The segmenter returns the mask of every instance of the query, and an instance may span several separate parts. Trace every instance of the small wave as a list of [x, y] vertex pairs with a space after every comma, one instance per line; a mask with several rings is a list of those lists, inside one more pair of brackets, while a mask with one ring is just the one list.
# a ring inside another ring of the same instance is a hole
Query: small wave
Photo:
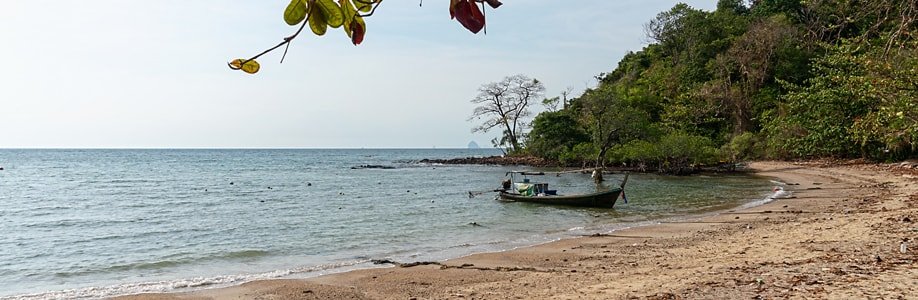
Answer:
[[[736, 208], [738, 210], [746, 209], [763, 205], [771, 202], [778, 198], [774, 197], [780, 193], [778, 192], [774, 192], [764, 197], [757, 200], [752, 201], [742, 205]], [[787, 192], [781, 191], [779, 192], [781, 193], [785, 193]]]
[[268, 256], [270, 252], [262, 250], [245, 250], [241, 251], [237, 251], [228, 253], [222, 256], [222, 258], [234, 259], [239, 258], [255, 258], [259, 257]]
[[224, 260], [247, 260], [260, 257], [268, 256], [271, 252], [260, 250], [243, 250], [224, 253], [201, 256], [196, 256], [190, 253], [181, 253], [169, 256], [163, 259], [157, 261], [139, 262], [111, 266], [98, 269], [87, 269], [75, 271], [55, 273], [55, 277], [66, 278], [82, 276], [94, 274], [98, 274], [136, 270], [147, 271], [165, 269], [207, 261]]
[[138, 179], [111, 179], [113, 180], [104, 181], [102, 182], [113, 183], [139, 183], [158, 182], [163, 182], [159, 180]]
[[337, 269], [342, 269], [368, 263], [370, 260], [363, 259], [359, 260], [313, 266], [309, 266], [258, 273], [188, 278], [184, 279], [160, 281], [132, 283], [108, 286], [92, 287], [7, 296], [0, 297], [0, 300], [28, 300], [51, 299], [94, 299], [145, 293], [156, 293], [177, 292], [206, 287], [218, 287], [234, 285], [256, 280], [274, 279]]

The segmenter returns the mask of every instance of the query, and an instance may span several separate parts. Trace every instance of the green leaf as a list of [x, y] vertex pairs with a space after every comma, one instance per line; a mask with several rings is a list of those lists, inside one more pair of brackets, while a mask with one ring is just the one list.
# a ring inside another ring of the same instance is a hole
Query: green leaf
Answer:
[[369, 12], [372, 10], [373, 4], [370, 4], [357, 1], [356, 4], [357, 10], [359, 10], [361, 12]]
[[338, 28], [343, 24], [344, 20], [344, 15], [341, 8], [332, 0], [317, 0], [315, 3], [317, 4], [325, 17], [326, 21], [328, 25], [334, 28]]
[[315, 9], [310, 12], [309, 21], [308, 19], [310, 29], [317, 35], [321, 36], [325, 34], [327, 30], [327, 22], [325, 17], [323, 13], [321, 13], [319, 9]]
[[257, 73], [260, 69], [260, 65], [257, 61], [253, 60], [239, 59], [235, 59], [229, 63], [230, 67], [235, 70], [241, 70], [247, 73], [252, 74]]
[[308, 7], [307, 0], [292, 0], [285, 10], [284, 13], [284, 19], [287, 24], [292, 26], [298, 24], [304, 20], [308, 12]]
[[351, 24], [357, 14], [357, 10], [353, 5], [350, 0], [339, 0], [339, 4], [341, 7], [344, 19], [343, 26], [344, 31], [349, 38], [352, 35]]

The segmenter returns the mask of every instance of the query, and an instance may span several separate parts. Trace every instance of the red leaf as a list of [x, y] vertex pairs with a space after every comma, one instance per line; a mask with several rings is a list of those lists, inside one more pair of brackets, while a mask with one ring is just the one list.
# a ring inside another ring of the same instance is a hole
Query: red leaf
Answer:
[[473, 2], [476, 0], [461, 0], [453, 7], [451, 7], [451, 13], [465, 28], [474, 33], [478, 33], [485, 25], [485, 18], [479, 7]]
[[355, 22], [351, 22], [350, 28], [352, 32], [351, 38], [352, 42], [355, 46], [360, 44], [363, 41], [365, 33], [365, 29], [359, 22], [353, 21]]
[[449, 10], [451, 18], [451, 19], [455, 19], [455, 10], [457, 5], [461, 2], [465, 2], [465, 0], [450, 0]]

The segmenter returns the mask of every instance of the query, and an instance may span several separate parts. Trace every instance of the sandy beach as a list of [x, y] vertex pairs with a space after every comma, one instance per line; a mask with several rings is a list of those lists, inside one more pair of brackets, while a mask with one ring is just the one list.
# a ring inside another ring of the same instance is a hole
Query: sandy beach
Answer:
[[231, 287], [172, 294], [146, 294], [121, 297], [117, 299], [766, 299], [781, 298], [804, 299], [918, 299], [918, 170], [894, 165], [758, 162], [749, 165], [756, 173], [784, 183], [789, 195], [760, 206], [705, 217], [617, 231], [610, 234], [563, 240], [542, 245], [503, 252], [478, 254], [441, 262], [414, 264], [405, 261], [401, 266], [354, 271], [301, 280], [271, 280], [251, 282]]

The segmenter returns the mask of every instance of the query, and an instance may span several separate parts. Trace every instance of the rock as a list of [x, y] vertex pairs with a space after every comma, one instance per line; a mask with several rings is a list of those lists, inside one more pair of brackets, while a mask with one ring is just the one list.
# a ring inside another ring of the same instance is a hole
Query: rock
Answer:
[[488, 165], [525, 165], [537, 167], [540, 166], [551, 166], [555, 163], [541, 158], [530, 156], [491, 156], [489, 157], [472, 157], [448, 159], [424, 159], [419, 162], [421, 163], [452, 164], [465, 164]]
[[360, 165], [358, 166], [354, 166], [350, 168], [352, 169], [395, 169], [395, 167], [394, 166], [376, 165]]

